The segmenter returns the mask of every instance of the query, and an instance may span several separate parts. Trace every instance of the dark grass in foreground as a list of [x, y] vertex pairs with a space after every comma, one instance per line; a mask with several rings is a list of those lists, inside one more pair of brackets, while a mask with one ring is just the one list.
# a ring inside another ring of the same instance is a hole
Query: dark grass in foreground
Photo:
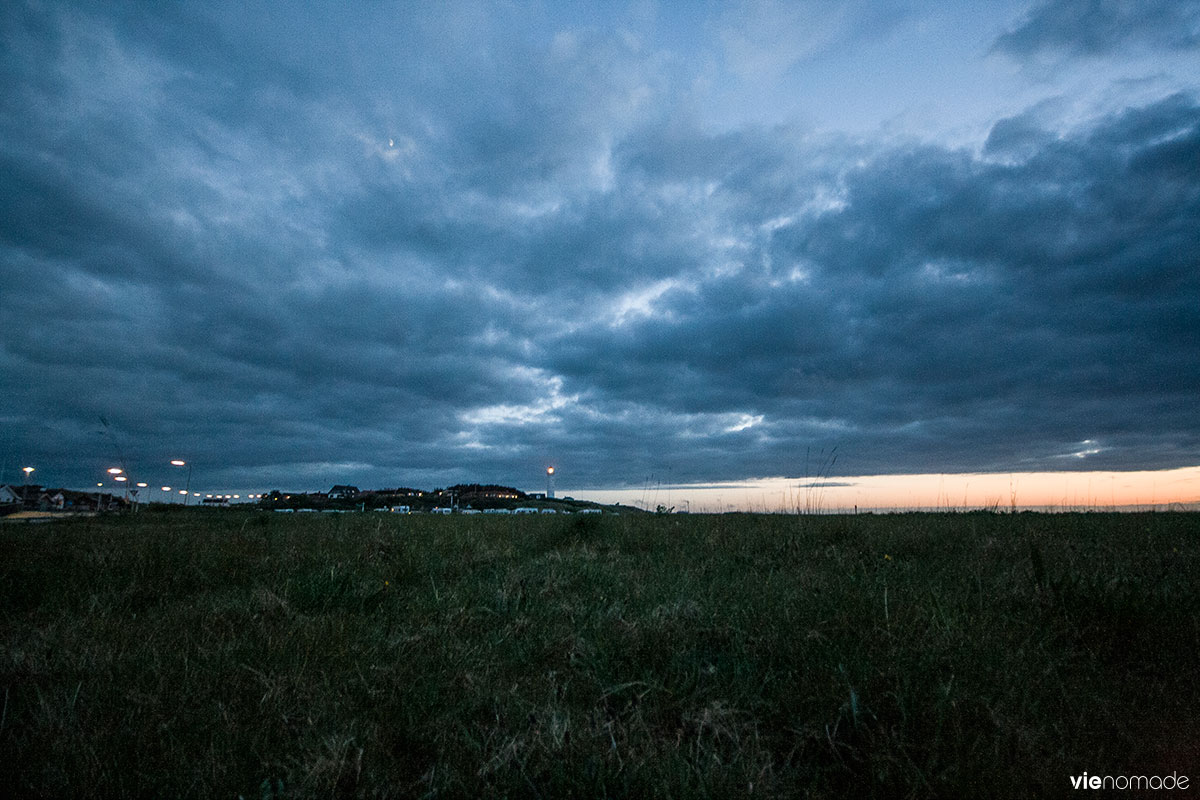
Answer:
[[773, 516], [449, 518], [372, 515], [281, 515], [196, 511], [0, 528], [0, 786], [24, 796], [401, 797], [1059, 796], [1070, 793], [1070, 775], [1185, 773], [1200, 785], [1200, 620], [1200, 517], [1184, 514]]

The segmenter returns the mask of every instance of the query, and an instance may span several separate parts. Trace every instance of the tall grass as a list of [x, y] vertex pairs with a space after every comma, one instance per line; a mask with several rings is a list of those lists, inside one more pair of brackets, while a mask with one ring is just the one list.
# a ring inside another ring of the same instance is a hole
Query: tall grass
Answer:
[[0, 783], [17, 796], [495, 797], [994, 797], [1062, 795], [1079, 773], [1200, 773], [1194, 714], [1200, 706], [1200, 517], [1182, 514], [800, 516], [406, 517], [383, 515], [277, 515], [202, 510], [0, 528]]

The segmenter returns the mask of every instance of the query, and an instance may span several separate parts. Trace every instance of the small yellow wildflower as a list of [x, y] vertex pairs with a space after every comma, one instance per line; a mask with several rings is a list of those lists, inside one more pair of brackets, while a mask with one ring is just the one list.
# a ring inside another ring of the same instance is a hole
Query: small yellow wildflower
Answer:
[[889, 554], [885, 554], [884, 558], [886, 559], [884, 560], [892, 560], [892, 558]]

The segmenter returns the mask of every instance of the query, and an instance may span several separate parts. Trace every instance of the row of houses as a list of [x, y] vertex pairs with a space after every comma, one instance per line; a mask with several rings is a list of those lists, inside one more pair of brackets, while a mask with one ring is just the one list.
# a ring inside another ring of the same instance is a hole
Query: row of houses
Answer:
[[120, 496], [102, 492], [87, 492], [58, 488], [48, 488], [37, 484], [19, 485], [1, 484], [0, 489], [0, 516], [23, 511], [48, 511], [71, 512], [124, 510], [130, 506], [129, 501]]

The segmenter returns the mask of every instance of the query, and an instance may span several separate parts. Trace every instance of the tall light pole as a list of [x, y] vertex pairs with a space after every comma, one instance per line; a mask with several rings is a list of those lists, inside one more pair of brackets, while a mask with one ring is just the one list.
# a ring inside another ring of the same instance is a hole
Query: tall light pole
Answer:
[[180, 467], [187, 466], [188, 470], [188, 474], [184, 490], [180, 493], [184, 495], [184, 505], [188, 505], [188, 500], [190, 496], [190, 482], [192, 470], [192, 467], [190, 463], [181, 459], [174, 459], [169, 462], [173, 466]]
[[546, 494], [548, 499], [553, 499], [555, 495], [554, 486], [554, 481], [555, 467], [551, 466], [546, 469], [547, 479], [547, 490]]
[[35, 468], [31, 466], [27, 466], [22, 468], [24, 474], [24, 478], [22, 496], [22, 508], [24, 508], [27, 502], [27, 489], [30, 475], [35, 471]]
[[[112, 467], [106, 471], [111, 475], [113, 480], [120, 483], [126, 482], [127, 478], [122, 474], [124, 470], [118, 467]], [[125, 491], [126, 498], [128, 501], [128, 489], [126, 486]]]

